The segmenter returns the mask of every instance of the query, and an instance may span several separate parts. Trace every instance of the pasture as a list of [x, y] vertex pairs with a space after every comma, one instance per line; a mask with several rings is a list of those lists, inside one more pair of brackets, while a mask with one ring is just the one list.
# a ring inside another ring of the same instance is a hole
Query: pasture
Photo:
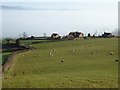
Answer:
[[118, 62], [115, 62], [115, 60], [118, 60], [118, 39], [116, 38], [97, 38], [95, 39], [87, 39], [64, 41], [55, 42], [51, 42], [39, 43], [31, 44], [32, 47], [35, 47], [35, 49], [25, 52], [19, 54], [14, 57], [13, 63], [11, 67], [8, 71], [6, 71], [3, 77], [3, 88], [117, 88], [118, 86]]
[[2, 53], [0, 51], [0, 65], [2, 65]]

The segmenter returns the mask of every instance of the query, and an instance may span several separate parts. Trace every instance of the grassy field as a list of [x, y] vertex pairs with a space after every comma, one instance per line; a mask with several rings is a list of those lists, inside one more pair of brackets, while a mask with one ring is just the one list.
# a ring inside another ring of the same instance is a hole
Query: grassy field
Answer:
[[2, 53], [0, 53], [0, 65], [2, 65]]
[[[117, 88], [118, 86], [118, 62], [114, 61], [118, 59], [118, 43], [117, 38], [104, 38], [106, 39], [99, 38], [101, 39], [74, 40], [70, 41], [52, 42], [40, 43], [31, 45], [37, 49], [35, 49], [27, 52], [21, 53], [15, 56], [14, 59], [13, 63], [10, 69], [5, 74], [3, 80], [3, 88]], [[111, 52], [113, 52], [113, 55], [111, 55]]]
[[9, 56], [13, 53], [11, 52], [4, 52], [4, 54], [3, 52], [1, 56], [2, 56], [1, 60], [2, 59], [0, 62], [0, 64], [4, 64]]

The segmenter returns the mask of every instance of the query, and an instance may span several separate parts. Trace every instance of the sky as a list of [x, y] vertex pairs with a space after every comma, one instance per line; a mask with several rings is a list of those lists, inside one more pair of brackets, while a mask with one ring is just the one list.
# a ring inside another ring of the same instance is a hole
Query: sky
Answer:
[[14, 0], [2, 0], [2, 3], [0, 3], [0, 19], [1, 17], [0, 25], [2, 33], [0, 33], [4, 38], [9, 37], [17, 37], [21, 36], [23, 32], [25, 32], [29, 35], [28, 36], [34, 35], [35, 36], [40, 36], [44, 34], [42, 33], [47, 33], [45, 34], [50, 35], [54, 32], [58, 32], [61, 35], [65, 35], [69, 33], [71, 31], [81, 31], [85, 34], [89, 33], [89, 32], [93, 34], [97, 31], [98, 34], [102, 34], [105, 31], [112, 32], [116, 32], [114, 31], [118, 26], [118, 0], [20, 0], [22, 1]]
[[0, 0], [3, 2], [118, 2], [120, 0]]

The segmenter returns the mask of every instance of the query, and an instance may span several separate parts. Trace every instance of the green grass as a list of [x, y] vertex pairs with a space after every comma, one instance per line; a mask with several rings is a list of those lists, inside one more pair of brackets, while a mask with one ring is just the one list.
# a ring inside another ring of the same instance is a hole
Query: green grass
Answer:
[[[32, 46], [36, 48], [34, 50], [22, 53], [19, 54], [14, 57], [14, 61], [9, 71], [7, 71], [3, 79], [3, 88], [117, 88], [118, 86], [118, 62], [115, 62], [116, 59], [118, 59], [118, 43], [117, 38], [109, 38], [105, 39], [99, 38], [101, 39], [97, 39], [77, 40], [70, 41], [52, 42], [36, 44], [32, 44]], [[57, 50], [51, 54], [55, 55], [53, 57], [49, 55], [49, 54], [51, 50]], [[110, 55], [110, 52], [114, 52], [114, 55]], [[73, 52], [73, 49], [77, 51]], [[95, 52], [92, 55], [91, 52]], [[62, 63], [61, 60], [65, 60]]]
[[0, 53], [0, 65], [2, 65], [2, 53]]
[[30, 45], [34, 43], [45, 43], [49, 41], [50, 40], [21, 40], [20, 43], [24, 45]]
[[13, 53], [11, 52], [5, 52], [1, 53], [2, 58], [1, 56], [1, 60], [0, 64], [2, 64], [6, 62], [4, 61], [8, 59], [7, 58]]

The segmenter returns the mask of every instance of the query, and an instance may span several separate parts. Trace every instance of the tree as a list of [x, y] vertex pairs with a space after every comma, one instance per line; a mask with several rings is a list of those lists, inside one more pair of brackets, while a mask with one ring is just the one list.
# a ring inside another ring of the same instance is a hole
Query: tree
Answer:
[[89, 32], [88, 35], [89, 38], [91, 36]]
[[16, 41], [16, 45], [18, 45], [19, 47], [20, 43], [20, 39], [17, 39]]
[[31, 36], [32, 39], [36, 37], [32, 36]]
[[95, 35], [92, 36], [95, 37]]
[[7, 44], [10, 44], [10, 41], [13, 39], [9, 38], [6, 38], [5, 41], [7, 41]]
[[26, 32], [23, 32], [23, 37], [26, 38], [27, 36]]
[[43, 36], [46, 37], [46, 33], [43, 33]]

